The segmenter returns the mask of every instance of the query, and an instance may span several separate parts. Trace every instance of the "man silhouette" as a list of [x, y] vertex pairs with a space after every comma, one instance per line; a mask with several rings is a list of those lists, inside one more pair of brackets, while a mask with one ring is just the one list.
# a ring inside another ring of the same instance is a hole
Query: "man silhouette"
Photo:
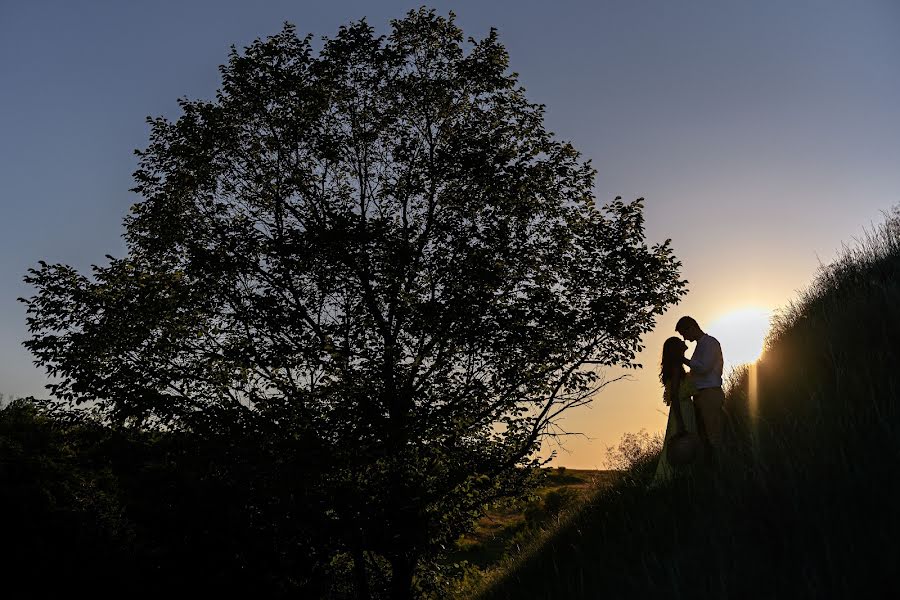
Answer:
[[703, 331], [692, 317], [684, 316], [677, 323], [675, 329], [685, 340], [697, 342], [691, 358], [683, 358], [684, 363], [689, 366], [693, 381], [698, 391], [694, 398], [694, 404], [700, 423], [699, 432], [707, 448], [709, 460], [713, 460], [722, 443], [724, 393], [722, 387], [723, 355], [719, 341]]

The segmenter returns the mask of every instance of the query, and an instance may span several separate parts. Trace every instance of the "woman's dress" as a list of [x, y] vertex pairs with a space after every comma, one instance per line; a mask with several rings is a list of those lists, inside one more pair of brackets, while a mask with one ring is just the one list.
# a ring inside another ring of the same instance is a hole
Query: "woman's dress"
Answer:
[[[670, 438], [678, 432], [677, 420], [673, 411], [670, 406], [669, 415], [662, 449], [654, 478], [654, 483], [659, 483], [670, 480], [679, 470], [667, 461], [667, 450]], [[681, 412], [686, 430], [693, 433], [698, 433], [697, 421], [693, 403], [691, 397], [698, 392], [689, 375], [688, 375], [683, 378], [679, 389], [678, 400], [680, 404]], [[668, 400], [668, 387], [666, 393], [666, 400]]]

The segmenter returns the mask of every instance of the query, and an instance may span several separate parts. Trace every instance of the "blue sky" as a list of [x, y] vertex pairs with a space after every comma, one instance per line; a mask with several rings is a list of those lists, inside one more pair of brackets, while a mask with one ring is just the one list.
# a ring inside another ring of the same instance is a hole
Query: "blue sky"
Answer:
[[[749, 305], [775, 309], [806, 284], [816, 267], [900, 199], [900, 4], [892, 1], [696, 1], [488, 2], [433, 2], [440, 12], [454, 11], [465, 34], [480, 37], [496, 26], [531, 100], [547, 104], [547, 126], [580, 149], [598, 170], [597, 199], [647, 197], [648, 236], [655, 241], [671, 237], [691, 285], [691, 294], [647, 339], [645, 362], [651, 365], [678, 315], [691, 312], [702, 323]], [[341, 24], [363, 17], [380, 29], [418, 4], [398, 2], [293, 1], [61, 2], [1, 0], [0, 23], [0, 393], [42, 395], [44, 378], [20, 343], [25, 338], [24, 307], [15, 298], [30, 294], [20, 279], [39, 259], [84, 267], [122, 253], [121, 220], [137, 197], [128, 192], [135, 163], [132, 151], [147, 144], [146, 115], [177, 117], [177, 97], [212, 98], [229, 48], [277, 32], [286, 20], [303, 32], [331, 36]], [[665, 427], [652, 367], [610, 388], [573, 420], [589, 438], [574, 439], [560, 463], [588, 467], [625, 431]]]

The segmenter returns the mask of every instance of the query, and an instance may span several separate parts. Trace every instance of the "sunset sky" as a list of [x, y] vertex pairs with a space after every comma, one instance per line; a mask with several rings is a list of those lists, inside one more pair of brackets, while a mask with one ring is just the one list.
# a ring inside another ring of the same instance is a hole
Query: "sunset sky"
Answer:
[[[562, 425], [586, 436], [570, 438], [555, 464], [584, 468], [602, 468], [606, 449], [628, 431], [663, 429], [666, 419], [655, 368], [661, 346], [681, 314], [692, 314], [704, 327], [737, 310], [776, 311], [806, 285], [817, 268], [900, 200], [900, 4], [894, 0], [616, 1], [481, 1], [431, 2], [442, 13], [453, 10], [465, 34], [481, 38], [496, 26], [530, 99], [547, 105], [546, 127], [575, 145], [597, 168], [596, 199], [645, 197], [649, 241], [671, 239], [691, 286], [689, 296], [660, 321], [641, 358], [646, 368], [605, 389], [590, 407], [572, 412]], [[0, 15], [0, 394], [44, 396], [45, 377], [20, 344], [26, 336], [24, 308], [15, 298], [33, 293], [21, 283], [26, 269], [41, 260], [67, 263], [83, 270], [110, 254], [122, 256], [122, 218], [138, 197], [128, 192], [136, 163], [132, 151], [147, 145], [146, 115], [178, 116], [177, 97], [213, 98], [230, 44], [242, 46], [278, 31], [285, 20], [295, 24], [300, 34], [333, 35], [340, 25], [365, 16], [379, 30], [417, 4], [405, 2], [203, 1], [153, 2], [1, 0]]]

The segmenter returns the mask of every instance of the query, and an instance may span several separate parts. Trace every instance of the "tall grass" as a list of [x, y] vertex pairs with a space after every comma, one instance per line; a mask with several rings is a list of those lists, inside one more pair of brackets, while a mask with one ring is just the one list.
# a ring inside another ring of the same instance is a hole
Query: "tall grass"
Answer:
[[764, 355], [755, 368], [735, 371], [726, 389], [729, 436], [717, 470], [695, 471], [659, 489], [647, 486], [653, 470], [642, 465], [612, 488], [599, 491], [582, 510], [513, 562], [477, 595], [483, 600], [506, 598], [609, 598], [632, 597], [703, 598], [855, 597], [877, 592], [892, 581], [900, 549], [900, 388], [900, 215], [895, 211], [880, 225], [845, 250], [835, 262], [822, 268], [812, 284], [774, 320]]

